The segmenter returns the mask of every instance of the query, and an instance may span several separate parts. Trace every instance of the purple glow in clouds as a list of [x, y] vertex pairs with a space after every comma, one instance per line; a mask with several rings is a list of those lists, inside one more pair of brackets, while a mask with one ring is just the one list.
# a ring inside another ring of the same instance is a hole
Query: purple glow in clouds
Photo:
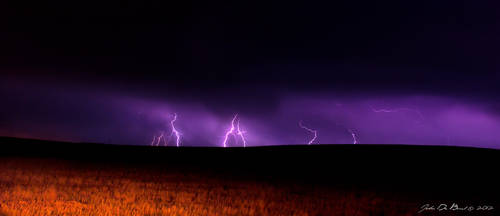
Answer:
[[[415, 95], [391, 95], [387, 94], [373, 95], [357, 93], [299, 93], [289, 92], [278, 94], [277, 103], [272, 106], [252, 111], [247, 104], [235, 105], [232, 110], [226, 110], [224, 101], [209, 104], [197, 99], [162, 98], [133, 96], [122, 93], [99, 91], [81, 91], [76, 88], [64, 87], [65, 91], [54, 88], [31, 86], [29, 90], [22, 88], [9, 88], [7, 83], [1, 93], [9, 96], [3, 102], [9, 105], [2, 108], [0, 127], [0, 136], [15, 136], [29, 138], [53, 139], [64, 141], [143, 145], [168, 145], [166, 130], [171, 130], [170, 135], [177, 146], [249, 146], [290, 145], [304, 143], [304, 131], [313, 136], [306, 143], [341, 144], [359, 144], [361, 135], [363, 144], [401, 144], [424, 145], [444, 145], [500, 148], [500, 114], [495, 101], [439, 96]], [[224, 116], [236, 112], [240, 113], [231, 117], [230, 122]], [[296, 127], [301, 120], [308, 123], [304, 127]], [[322, 131], [321, 136], [317, 136], [317, 131]], [[239, 117], [245, 116], [244, 123]]]

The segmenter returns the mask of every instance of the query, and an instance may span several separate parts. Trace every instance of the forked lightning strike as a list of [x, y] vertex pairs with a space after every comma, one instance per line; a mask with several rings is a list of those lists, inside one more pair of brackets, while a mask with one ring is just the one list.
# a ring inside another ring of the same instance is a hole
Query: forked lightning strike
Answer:
[[[230, 135], [232, 135], [236, 140], [236, 136], [239, 136], [243, 143], [243, 146], [246, 147], [246, 140], [244, 136], [245, 131], [242, 131], [240, 128], [240, 121], [237, 114], [236, 113], [231, 122], [231, 127], [226, 131], [223, 143], [223, 147], [227, 147], [228, 145], [228, 140]], [[235, 128], [235, 123], [236, 119], [238, 119], [237, 125]]]
[[164, 139], [163, 135], [164, 135], [163, 131], [160, 135], [161, 136], [155, 137], [157, 136], [153, 136], [153, 139], [151, 143], [151, 146], [159, 146], [159, 142], [160, 143], [162, 138]]
[[170, 121], [171, 133], [167, 140], [164, 135], [164, 132], [161, 132], [159, 136], [153, 136], [153, 139], [151, 143], [151, 146], [159, 146], [161, 141], [163, 140], [163, 145], [166, 146], [167, 146], [171, 137], [175, 136], [176, 140], [176, 146], [179, 147], [180, 145], [181, 133], [176, 129], [174, 124], [177, 119], [177, 115], [175, 112], [173, 119]]
[[316, 140], [317, 136], [317, 131], [309, 128], [303, 125], [301, 120], [300, 122], [299, 120], [299, 126], [304, 129], [312, 133], [313, 133], [314, 137], [308, 142], [308, 145], [310, 145]]
[[231, 126], [229, 130], [226, 132], [225, 137], [223, 143], [223, 147], [227, 147], [227, 143], [229, 136], [230, 135], [234, 132], [235, 128], [234, 127], [234, 121], [235, 121], [237, 117], [237, 113], [233, 118], [231, 122]]

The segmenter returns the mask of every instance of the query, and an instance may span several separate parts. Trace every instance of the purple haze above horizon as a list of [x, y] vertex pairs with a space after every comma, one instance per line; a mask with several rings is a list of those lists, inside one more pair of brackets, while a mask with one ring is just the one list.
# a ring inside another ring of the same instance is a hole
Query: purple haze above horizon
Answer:
[[[163, 133], [168, 137], [171, 132], [170, 123], [174, 114], [177, 114], [176, 128], [181, 134], [181, 146], [222, 146], [225, 133], [230, 128], [232, 119], [237, 113], [248, 146], [307, 144], [315, 135], [299, 126], [299, 121], [308, 128], [317, 131], [317, 137], [312, 144], [352, 144], [354, 132], [358, 144], [398, 144], [468, 146], [500, 149], [500, 114], [495, 108], [498, 104], [494, 101], [439, 95], [420, 94], [362, 93], [275, 91], [276, 99], [273, 106], [260, 109], [258, 100], [242, 103], [211, 98], [212, 102], [206, 103], [194, 97], [176, 97], [173, 91], [170, 97], [147, 97], [139, 95], [96, 88], [90, 89], [60, 85], [47, 85], [12, 81], [2, 83], [3, 104], [0, 127], [0, 136], [5, 136], [79, 142], [89, 142], [134, 145], [150, 145], [153, 138]], [[230, 137], [228, 146], [242, 146], [241, 142]], [[236, 103], [229, 108], [225, 107], [225, 103]], [[175, 142], [169, 142], [168, 146], [175, 146]]]

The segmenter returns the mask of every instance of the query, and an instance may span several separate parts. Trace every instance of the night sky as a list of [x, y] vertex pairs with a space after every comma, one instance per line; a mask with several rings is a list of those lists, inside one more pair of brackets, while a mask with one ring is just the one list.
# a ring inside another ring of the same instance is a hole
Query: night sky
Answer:
[[[329, 1], [325, 2], [303, 1], [198, 1], [74, 1], [18, 3], [0, 3], [0, 136], [6, 136], [80, 142], [90, 142], [135, 145], [150, 145], [153, 139], [163, 134], [167, 139], [172, 131], [170, 123], [176, 113], [175, 128], [181, 132], [181, 146], [221, 146], [235, 114], [248, 146], [306, 144], [315, 136], [311, 131], [300, 127], [299, 123], [318, 133], [312, 144], [395, 144], [446, 145], [500, 148], [500, 70], [499, 66], [500, 4], [495, 1]], [[229, 139], [227, 146], [242, 146], [241, 138], [235, 133]], [[175, 146], [175, 137], [161, 142]]]

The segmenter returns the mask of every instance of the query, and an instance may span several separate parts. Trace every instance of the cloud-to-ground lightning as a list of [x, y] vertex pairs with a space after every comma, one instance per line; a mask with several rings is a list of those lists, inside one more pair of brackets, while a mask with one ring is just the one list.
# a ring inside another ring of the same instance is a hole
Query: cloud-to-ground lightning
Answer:
[[163, 138], [164, 140], [164, 134], [163, 132], [157, 137], [158, 136], [153, 136], [153, 139], [151, 143], [151, 146], [159, 146], [159, 142], [160, 143]]
[[300, 122], [299, 120], [299, 126], [304, 129], [310, 132], [314, 135], [312, 139], [308, 142], [308, 145], [312, 144], [316, 139], [317, 137], [317, 131], [309, 128], [303, 125], [301, 120]]
[[351, 136], [353, 141], [353, 144], [359, 144], [359, 142], [357, 134], [356, 135], [355, 130], [349, 127], [345, 126], [341, 124], [336, 123], [337, 126], [341, 127], [347, 131]]
[[245, 131], [242, 131], [240, 128], [240, 119], [238, 119], [237, 126], [237, 135], [240, 136], [240, 137], [243, 142], [243, 147], [246, 147], [246, 140], [244, 136]]
[[176, 129], [175, 124], [175, 123], [177, 119], [177, 115], [178, 114], [174, 113], [173, 118], [170, 122], [171, 132], [170, 137], [169, 135], [168, 139], [164, 137], [164, 132], [161, 132], [159, 136], [153, 136], [153, 139], [151, 143], [151, 146], [159, 146], [161, 141], [163, 140], [163, 145], [167, 147], [170, 140], [173, 136], [175, 136], [176, 144], [177, 147], [179, 147], [181, 142], [181, 136], [182, 134]]
[[[230, 135], [232, 135], [236, 140], [236, 136], [239, 136], [243, 143], [243, 146], [246, 147], [246, 140], [244, 136], [245, 131], [242, 131], [240, 128], [240, 121], [238, 117], [238, 114], [235, 114], [231, 122], [231, 124], [230, 128], [226, 131], [223, 143], [223, 147], [227, 147], [228, 145], [228, 140]], [[235, 126], [235, 121], [238, 119], [236, 127]]]
[[158, 138], [158, 140], [156, 146], [159, 146], [161, 139], [164, 139], [164, 132], [162, 132]]
[[164, 135], [164, 132], [161, 132], [159, 136], [153, 136], [153, 139], [151, 143], [151, 146], [160, 146], [161, 141], [163, 140], [163, 145], [166, 146], [167, 146], [167, 142], [168, 142]]
[[355, 130], [349, 129], [348, 130], [348, 131], [351, 135], [353, 140], [353, 144], [358, 144], [358, 140], [357, 136], [354, 131]]
[[235, 128], [234, 127], [234, 123], [237, 117], [237, 113], [233, 118], [231, 122], [231, 126], [227, 132], [226, 131], [225, 137], [223, 143], [223, 147], [227, 147], [227, 143], [229, 136], [230, 135], [234, 132]]
[[176, 129], [174, 124], [177, 119], [177, 115], [178, 114], [174, 113], [174, 118], [170, 121], [171, 131], [171, 135], [169, 136], [175, 136], [176, 140], [176, 146], [179, 147], [180, 143], [180, 139], [181, 133]]
[[155, 146], [156, 140], [156, 136], [153, 136], [153, 139], [150, 145], [153, 146]]

